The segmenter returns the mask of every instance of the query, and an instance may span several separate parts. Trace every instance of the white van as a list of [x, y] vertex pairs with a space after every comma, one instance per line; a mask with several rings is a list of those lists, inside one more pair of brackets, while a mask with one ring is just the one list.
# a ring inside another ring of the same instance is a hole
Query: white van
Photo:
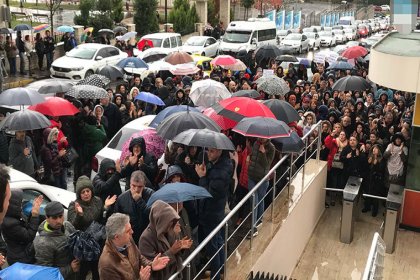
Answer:
[[344, 16], [339, 19], [339, 21], [338, 25], [346, 26], [350, 26], [355, 24], [355, 20], [354, 16]]
[[267, 18], [252, 18], [247, 21], [234, 21], [230, 23], [226, 30], [219, 47], [219, 53], [235, 56], [239, 51], [243, 49], [247, 51], [253, 50], [262, 45], [276, 45], [276, 26], [274, 21], [271, 21]]
[[181, 35], [178, 33], [165, 32], [167, 33], [155, 33], [146, 35], [141, 38], [141, 40], [143, 39], [147, 39], [152, 41], [153, 43], [153, 47], [170, 48], [170, 49], [179, 50], [180, 47], [182, 47], [182, 42]]

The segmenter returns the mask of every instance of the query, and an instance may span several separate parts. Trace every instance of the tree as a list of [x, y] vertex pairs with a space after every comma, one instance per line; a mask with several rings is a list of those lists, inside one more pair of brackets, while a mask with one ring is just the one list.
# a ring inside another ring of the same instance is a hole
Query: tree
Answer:
[[61, 4], [61, 0], [46, 0], [46, 5], [48, 9], [50, 14], [51, 28], [51, 33], [54, 34], [54, 25], [53, 19], [54, 15], [59, 8]]
[[248, 12], [251, 7], [255, 4], [255, 0], [241, 0], [242, 5], [243, 5], [246, 10], [245, 11], [244, 18], [245, 20], [248, 16]]
[[96, 10], [97, 10], [103, 14], [110, 14], [113, 6], [112, 0], [97, 0], [96, 3]]
[[118, 23], [122, 21], [124, 16], [123, 13], [123, 1], [121, 0], [112, 0], [112, 5], [111, 18], [113, 19], [115, 23]]
[[208, 22], [208, 23], [214, 27], [215, 25], [219, 23], [219, 20], [217, 16], [215, 4], [214, 0], [209, 0], [207, 4]]
[[194, 4], [191, 8], [188, 0], [175, 0], [173, 4], [174, 5], [169, 15], [169, 21], [174, 25], [174, 30], [182, 35], [191, 33], [195, 31], [195, 25], [199, 20], [195, 5]]
[[134, 8], [133, 6], [135, 12], [134, 17], [134, 22], [136, 26], [136, 32], [142, 35], [158, 32], [159, 30], [159, 25], [156, 13], [157, 11], [157, 0], [134, 0]]
[[75, 15], [74, 18], [74, 23], [77, 25], [87, 26], [89, 25], [90, 11], [92, 11], [94, 9], [95, 5], [95, 0], [81, 0], [79, 4], [80, 15]]

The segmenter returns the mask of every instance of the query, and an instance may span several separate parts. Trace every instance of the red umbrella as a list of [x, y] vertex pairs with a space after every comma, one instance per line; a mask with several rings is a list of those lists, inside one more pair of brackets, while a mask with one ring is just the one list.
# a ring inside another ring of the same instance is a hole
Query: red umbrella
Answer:
[[345, 51], [340, 55], [349, 59], [353, 59], [359, 57], [365, 56], [368, 52], [364, 47], [360, 46], [354, 46], [345, 50]]
[[203, 114], [207, 116], [217, 123], [222, 129], [223, 130], [227, 130], [234, 127], [234, 126], [238, 123], [221, 115], [218, 115], [213, 108], [209, 107], [210, 108], [206, 108], [203, 112]]
[[220, 55], [216, 57], [211, 61], [211, 64], [215, 65], [224, 66], [232, 65], [238, 62], [237, 61], [234, 57], [233, 57], [229, 55]]
[[67, 100], [60, 97], [46, 97], [46, 101], [30, 106], [28, 109], [35, 111], [36, 111], [45, 115], [56, 117], [63, 116], [69, 116], [77, 114], [79, 111], [72, 103]]
[[226, 117], [237, 122], [241, 121], [245, 117], [254, 117], [258, 116], [272, 118], [276, 119], [276, 118], [272, 111], [265, 105], [251, 98], [245, 97], [232, 97], [220, 101], [212, 106], [216, 113]]
[[154, 47], [153, 42], [149, 39], [141, 39], [137, 44], [137, 48], [141, 51], [143, 51], [143, 49], [146, 45], [147, 44], [150, 48]]

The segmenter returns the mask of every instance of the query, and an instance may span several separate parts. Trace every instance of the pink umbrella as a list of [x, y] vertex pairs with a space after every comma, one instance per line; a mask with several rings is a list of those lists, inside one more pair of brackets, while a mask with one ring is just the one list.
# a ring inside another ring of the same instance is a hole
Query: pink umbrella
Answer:
[[187, 63], [185, 64], [180, 64], [173, 66], [170, 70], [171, 73], [175, 75], [178, 75], [183, 76], [193, 74], [199, 72], [200, 70], [198, 67], [192, 64]]
[[129, 139], [123, 144], [120, 159], [122, 163], [126, 157], [131, 155], [129, 149], [129, 145], [132, 139], [139, 137], [143, 137], [145, 141], [146, 145], [146, 152], [156, 157], [156, 158], [160, 158], [164, 152], [165, 148], [165, 140], [160, 137], [160, 136], [156, 134], [156, 130], [151, 128], [147, 129], [137, 132], [133, 133]]
[[220, 55], [216, 57], [211, 61], [211, 64], [216, 65], [223, 66], [232, 65], [236, 63], [237, 61], [235, 58], [229, 55]]

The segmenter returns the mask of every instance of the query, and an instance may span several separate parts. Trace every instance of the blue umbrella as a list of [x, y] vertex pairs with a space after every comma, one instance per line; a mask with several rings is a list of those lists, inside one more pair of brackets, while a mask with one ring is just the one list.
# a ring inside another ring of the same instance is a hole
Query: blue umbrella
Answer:
[[279, 151], [284, 152], [300, 152], [305, 146], [304, 142], [302, 140], [299, 136], [295, 131], [290, 132], [290, 137], [286, 137], [271, 139], [271, 141], [273, 144]]
[[127, 57], [118, 62], [116, 66], [122, 68], [144, 68], [148, 69], [148, 65], [142, 60], [138, 58], [134, 57]]
[[169, 116], [175, 113], [183, 111], [193, 111], [200, 112], [197, 108], [185, 105], [176, 105], [174, 106], [170, 106], [159, 112], [153, 120], [149, 125], [149, 127], [155, 128], [165, 119]]
[[64, 279], [60, 272], [58, 268], [27, 264], [19, 263], [14, 263], [13, 265], [6, 268], [0, 271], [0, 279], [14, 279], [37, 280], [43, 280], [47, 279], [52, 280], [64, 280]]
[[311, 60], [306, 58], [301, 58], [299, 57], [297, 58], [299, 62], [298, 63], [303, 65], [308, 68], [309, 67], [310, 67], [312, 62]]
[[70, 26], [64, 25], [57, 28], [58, 33], [59, 32], [64, 33], [68, 32], [70, 33], [74, 32], [74, 28]]
[[147, 92], [141, 92], [136, 96], [135, 100], [139, 100], [144, 101], [144, 102], [153, 104], [161, 106], [165, 106], [165, 103], [157, 96], [151, 93]]
[[15, 26], [14, 31], [19, 31], [28, 30], [32, 30], [32, 26], [31, 28], [28, 24], [19, 24]]
[[174, 203], [187, 201], [206, 198], [212, 198], [211, 194], [204, 188], [199, 186], [187, 183], [170, 183], [163, 186], [159, 190], [152, 194], [147, 203], [147, 207], [151, 207], [155, 201], [160, 200], [169, 203]]
[[354, 69], [354, 66], [353, 66], [349, 63], [347, 61], [339, 60], [341, 61], [337, 61], [331, 64], [330, 65], [327, 69], [334, 70], [350, 70]]

